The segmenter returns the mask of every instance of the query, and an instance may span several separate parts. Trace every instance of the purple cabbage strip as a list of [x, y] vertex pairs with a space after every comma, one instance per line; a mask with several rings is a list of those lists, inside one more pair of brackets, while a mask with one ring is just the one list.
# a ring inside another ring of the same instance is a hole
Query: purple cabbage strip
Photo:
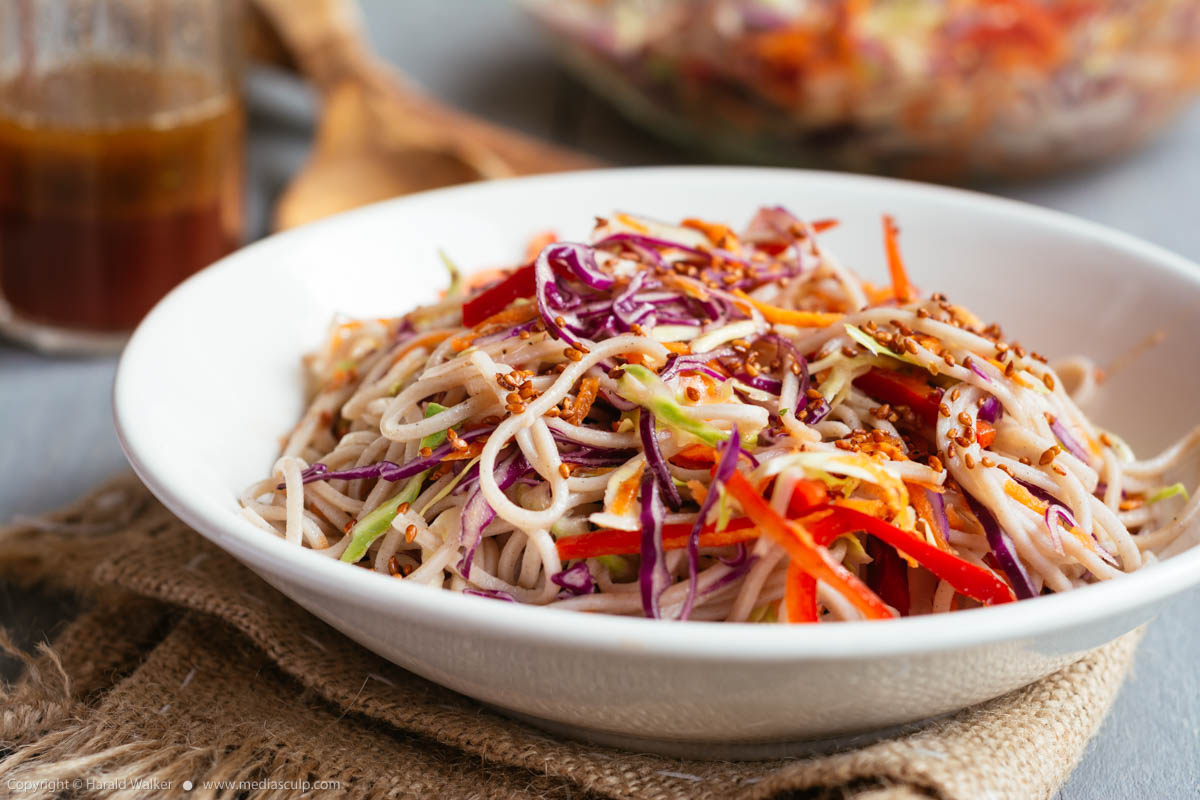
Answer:
[[734, 567], [741, 565], [748, 557], [749, 553], [745, 542], [737, 542], [737, 549], [735, 554], [732, 558], [719, 560], [727, 566]]
[[585, 448], [577, 451], [564, 452], [560, 451], [560, 458], [563, 462], [587, 468], [615, 467], [625, 463], [636, 454], [636, 450], [614, 450]]
[[666, 566], [662, 535], [662, 529], [665, 512], [659, 493], [659, 485], [651, 470], [646, 470], [643, 476], [641, 486], [642, 505], [640, 519], [642, 529], [641, 558], [639, 581], [644, 615], [648, 618], [657, 619], [661, 618], [659, 598], [670, 583], [670, 576]]
[[683, 371], [690, 370], [704, 373], [716, 379], [724, 381], [727, 377], [707, 365], [709, 361], [736, 355], [732, 348], [722, 348], [704, 353], [684, 355], [673, 354], [669, 356], [665, 365], [659, 376], [661, 380], [665, 382], [671, 380]]
[[1075, 518], [1068, 508], [1059, 504], [1049, 504], [1044, 517], [1046, 526], [1049, 531], [1055, 549], [1060, 555], [1065, 553], [1059, 531], [1058, 518], [1060, 517], [1069, 525], [1073, 527], [1077, 525]]
[[749, 261], [726, 250], [719, 248], [712, 248], [702, 249], [669, 240], [638, 233], [626, 232], [619, 232], [611, 235], [596, 243], [596, 248], [611, 244], [634, 244], [652, 248], [673, 248], [709, 261], [716, 257], [726, 261], [748, 267], [752, 265]]
[[679, 511], [682, 505], [682, 500], [675, 485], [664, 457], [661, 452], [656, 434], [656, 425], [653, 414], [643, 410], [639, 415], [639, 432], [645, 457], [651, 473], [660, 487], [665, 504], [673, 511]]
[[938, 533], [946, 543], [949, 543], [950, 526], [946, 515], [944, 498], [942, 494], [928, 489], [923, 489], [930, 506], [934, 520], [937, 524], [939, 529]]
[[736, 469], [741, 451], [738, 428], [735, 424], [732, 428], [730, 437], [724, 446], [712, 479], [689, 536], [687, 549], [689, 572], [689, 583], [688, 592], [680, 614], [680, 620], [686, 620], [692, 610], [696, 596], [698, 573], [699, 549], [699, 538], [709, 512], [716, 502], [720, 494], [720, 485], [727, 481]]
[[1066, 426], [1056, 418], [1050, 425], [1052, 431], [1068, 452], [1086, 465], [1090, 465], [1091, 461], [1086, 451], [1072, 435]]
[[776, 395], [780, 394], [782, 390], [782, 382], [778, 380], [762, 375], [752, 376], [747, 373], [737, 373], [734, 377], [742, 383], [753, 388]]
[[483, 589], [467, 588], [462, 591], [462, 594], [514, 603], [518, 602], [510, 593], [499, 590]]
[[981, 368], [977, 366], [977, 360], [974, 358], [970, 358], [969, 361], [968, 368], [987, 383], [991, 383], [992, 382], [985, 372], [983, 372]]
[[715, 581], [700, 593], [700, 595], [707, 595], [715, 592], [742, 578], [753, 566], [758, 560], [757, 556], [750, 556], [733, 565], [728, 573]]
[[966, 501], [984, 529], [991, 551], [997, 562], [1005, 573], [1018, 599], [1027, 599], [1036, 596], [1036, 592], [1030, 579], [1015, 553], [1010, 539], [1000, 528], [996, 518], [985, 506], [969, 494], [964, 492]]
[[[331, 480], [340, 479], [347, 480], [379, 478], [391, 482], [395, 482], [412, 476], [438, 465], [446, 455], [450, 454], [454, 447], [446, 443], [437, 448], [428, 456], [420, 456], [402, 465], [398, 465], [389, 461], [383, 461], [339, 471], [328, 471], [327, 466], [319, 462], [312, 464], [301, 472], [302, 482], [306, 484], [321, 480]], [[494, 431], [494, 426], [486, 426], [459, 434], [458, 438], [468, 443]], [[283, 489], [285, 484], [278, 484], [277, 489]]]
[[[461, 529], [460, 540], [466, 551], [456, 567], [464, 579], [469, 579], [474, 554], [484, 530], [495, 518], [496, 514], [477, 485], [463, 507], [460, 525]], [[524, 474], [528, 467], [523, 457], [518, 454], [510, 457], [496, 469], [496, 482], [502, 491], [507, 489]]]
[[995, 423], [1003, 414], [1003, 407], [996, 397], [992, 396], [988, 396], [979, 408], [978, 414], [978, 418], [990, 423]]
[[595, 584], [586, 561], [580, 561], [570, 568], [562, 571], [550, 577], [551, 582], [563, 588], [572, 596], [591, 594], [595, 591]]

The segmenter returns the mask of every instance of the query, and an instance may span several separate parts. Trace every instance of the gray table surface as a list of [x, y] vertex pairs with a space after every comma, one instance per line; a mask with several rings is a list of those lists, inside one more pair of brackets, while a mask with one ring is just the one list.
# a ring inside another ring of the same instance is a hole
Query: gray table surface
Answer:
[[[567, 78], [555, 65], [546, 46], [508, 4], [472, 0], [407, 1], [360, 0], [377, 50], [434, 94], [478, 114], [522, 130], [568, 143], [617, 164], [682, 163], [696, 159], [644, 136], [607, 109], [602, 102]], [[65, 503], [126, 466], [111, 425], [110, 390], [116, 359], [47, 359], [0, 342], [0, 520], [47, 510]], [[1151, 627], [1128, 683], [1060, 798], [1180, 798], [1200, 796], [1200, 639], [1194, 609], [1200, 594], [1194, 591], [1176, 600]], [[996, 187], [997, 193], [1074, 213], [1129, 232], [1200, 261], [1200, 221], [1195, 194], [1200, 182], [1200, 106], [1151, 145], [1126, 160], [1094, 170], [1036, 183]], [[250, 230], [254, 236], [264, 234], [270, 202], [304, 161], [314, 118], [314, 99], [296, 79], [268, 71], [255, 71], [248, 79], [252, 126], [249, 156]], [[56, 616], [0, 585], [0, 621], [26, 638], [41, 636]]]

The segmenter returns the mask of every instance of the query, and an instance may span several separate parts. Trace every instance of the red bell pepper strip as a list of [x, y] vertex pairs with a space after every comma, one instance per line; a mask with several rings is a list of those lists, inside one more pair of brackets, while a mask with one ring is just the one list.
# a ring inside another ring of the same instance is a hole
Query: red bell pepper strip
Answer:
[[901, 616], [908, 616], [911, 607], [907, 565], [896, 550], [875, 539], [868, 539], [866, 549], [873, 562], [867, 566], [867, 581], [869, 585], [874, 586], [884, 602], [897, 609]]
[[989, 447], [994, 442], [996, 435], [996, 430], [993, 424], [979, 418], [976, 427], [976, 441], [984, 448]]
[[936, 424], [941, 396], [941, 390], [931, 388], [924, 381], [903, 373], [875, 367], [854, 380], [854, 385], [871, 397], [894, 406], [908, 406], [921, 420], [930, 425]]
[[817, 594], [817, 580], [806, 573], [794, 563], [789, 563], [786, 574], [786, 581], [785, 604], [787, 611], [788, 624], [814, 623], [818, 621]]
[[531, 264], [520, 268], [493, 286], [463, 304], [462, 311], [463, 326], [473, 327], [502, 310], [517, 299], [533, 297], [536, 289], [535, 267]]
[[[556, 544], [561, 560], [578, 559], [621, 554], [634, 554], [640, 552], [641, 536], [639, 531], [603, 529], [560, 539]], [[718, 547], [758, 538], [760, 532], [751, 520], [741, 517], [730, 521], [722, 531], [717, 532], [715, 524], [708, 525], [701, 531], [699, 547]], [[825, 485], [817, 481], [798, 480], [795, 485], [789, 504], [788, 515], [795, 518], [827, 505], [828, 495]], [[686, 548], [691, 529], [690, 522], [663, 526], [663, 545], [666, 550]]]
[[785, 549], [798, 568], [839, 592], [861, 612], [866, 619], [887, 619], [892, 617], [891, 611], [870, 589], [844, 567], [831, 558], [826, 548], [818, 544], [804, 526], [784, 518], [775, 512], [743, 474], [735, 471], [726, 484], [726, 489], [763, 533]]
[[[561, 560], [589, 558], [610, 555], [639, 553], [641, 548], [641, 530], [629, 531], [606, 529], [561, 538], [555, 543]], [[730, 521], [723, 531], [717, 532], [713, 523], [702, 530], [699, 547], [718, 547], [758, 538], [760, 532], [751, 520], [741, 517]], [[663, 546], [665, 550], [686, 548], [693, 523], [663, 525]]]
[[819, 507], [824, 506], [828, 501], [828, 490], [824, 483], [813, 480], [798, 480], [795, 484], [789, 502], [787, 512], [789, 518], [796, 518], [804, 515]]
[[1010, 602], [1016, 599], [1010, 585], [994, 572], [966, 561], [954, 554], [937, 548], [918, 536], [867, 514], [846, 507], [831, 507], [830, 512], [819, 520], [805, 522], [818, 540], [860, 530], [876, 537], [892, 547], [903, 552], [941, 579], [951, 584], [957, 592], [988, 605]]

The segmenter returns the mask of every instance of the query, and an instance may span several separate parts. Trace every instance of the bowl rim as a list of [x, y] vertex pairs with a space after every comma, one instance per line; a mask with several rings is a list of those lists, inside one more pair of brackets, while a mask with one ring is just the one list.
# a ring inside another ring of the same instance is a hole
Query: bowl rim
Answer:
[[165, 453], [153, 447], [153, 432], [141, 426], [135, 409], [140, 387], [155, 374], [153, 359], [146, 354], [162, 320], [187, 303], [196, 286], [226, 279], [226, 274], [283, 238], [296, 241], [326, 235], [350, 221], [404, 213], [409, 205], [479, 193], [503, 194], [515, 186], [574, 185], [599, 180], [669, 180], [696, 176], [715, 181], [739, 178], [786, 178], [848, 184], [864, 192], [883, 187], [919, 195], [936, 195], [968, 206], [982, 214], [1007, 218], [1005, 224], [1037, 223], [1069, 237], [1086, 239], [1110, 251], [1120, 251], [1200, 287], [1200, 266], [1161, 247], [1127, 234], [1065, 213], [975, 191], [874, 176], [768, 167], [672, 166], [588, 170], [500, 180], [432, 190], [368, 205], [262, 239], [224, 258], [186, 280], [167, 295], [137, 327], [120, 359], [113, 387], [114, 422], [121, 447], [137, 475], [171, 512], [255, 571], [309, 584], [309, 591], [466, 634], [477, 631], [535, 644], [580, 648], [599, 653], [694, 658], [726, 662], [818, 660], [912, 655], [1029, 639], [1144, 609], [1200, 583], [1200, 545], [1120, 579], [1030, 600], [939, 615], [901, 618], [880, 623], [857, 621], [811, 626], [797, 626], [693, 621], [685, 624], [500, 602], [402, 582], [380, 574], [354, 568], [268, 535], [223, 506], [216, 507], [161, 479]]

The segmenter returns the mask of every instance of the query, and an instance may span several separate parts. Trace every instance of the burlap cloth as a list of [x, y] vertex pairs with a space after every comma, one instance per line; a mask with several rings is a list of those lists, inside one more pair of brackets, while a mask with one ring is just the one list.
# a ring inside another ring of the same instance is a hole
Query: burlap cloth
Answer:
[[25, 655], [24, 675], [4, 692], [0, 723], [0, 795], [140, 798], [145, 796], [256, 797], [323, 795], [335, 784], [339, 795], [380, 797], [513, 798], [832, 798], [907, 800], [911, 798], [1048, 798], [1067, 777], [1109, 708], [1130, 665], [1141, 632], [1124, 637], [1039, 683], [903, 736], [847, 752], [805, 759], [745, 763], [691, 762], [559, 741], [393, 666], [314, 619], [172, 516], [130, 475], [112, 482], [68, 509], [0, 531], [0, 574], [21, 586], [79, 594], [83, 611], [47, 646]]

